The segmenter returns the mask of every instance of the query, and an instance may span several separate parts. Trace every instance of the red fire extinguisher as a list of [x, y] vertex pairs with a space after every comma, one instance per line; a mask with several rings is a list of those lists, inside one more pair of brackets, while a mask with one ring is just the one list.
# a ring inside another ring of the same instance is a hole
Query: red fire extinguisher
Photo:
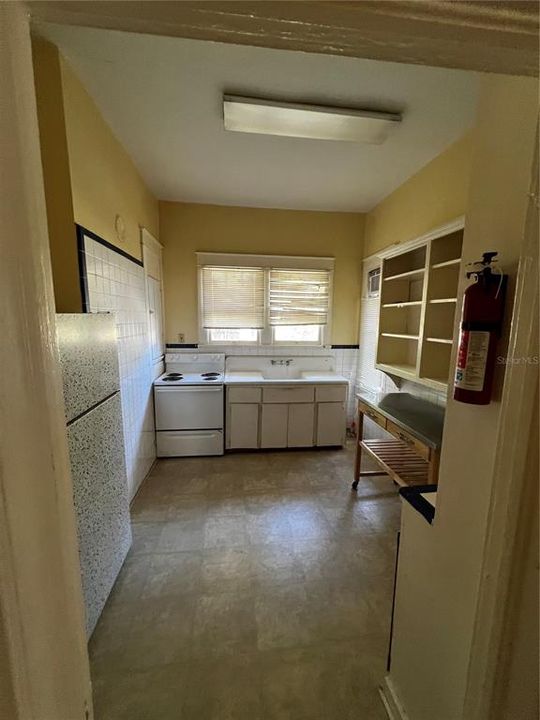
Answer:
[[467, 273], [467, 278], [474, 277], [476, 281], [465, 290], [463, 301], [461, 326], [454, 384], [454, 399], [465, 403], [482, 405], [489, 404], [491, 397], [492, 383], [496, 358], [496, 346], [501, 330], [504, 308], [504, 299], [508, 275], [494, 273], [492, 267], [497, 252], [484, 252], [481, 261], [473, 263], [479, 268]]

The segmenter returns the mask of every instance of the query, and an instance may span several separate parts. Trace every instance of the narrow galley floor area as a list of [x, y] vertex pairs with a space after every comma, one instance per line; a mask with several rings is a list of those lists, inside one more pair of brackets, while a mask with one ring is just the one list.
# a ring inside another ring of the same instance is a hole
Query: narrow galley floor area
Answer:
[[217, 458], [159, 460], [131, 506], [135, 541], [90, 643], [96, 720], [356, 720], [385, 720], [386, 716], [377, 691], [386, 667], [396, 546], [400, 509], [396, 488], [387, 476], [363, 479], [356, 494], [351, 492], [353, 448], [341, 451], [311, 451], [235, 454]]

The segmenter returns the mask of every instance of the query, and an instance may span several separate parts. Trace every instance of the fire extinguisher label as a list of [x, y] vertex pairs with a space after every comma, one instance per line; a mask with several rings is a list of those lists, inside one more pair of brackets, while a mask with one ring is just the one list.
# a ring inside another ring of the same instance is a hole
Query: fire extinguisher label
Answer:
[[483, 391], [484, 379], [486, 370], [490, 336], [489, 331], [477, 331], [461, 330], [455, 380], [455, 387], [467, 390], [476, 391]]

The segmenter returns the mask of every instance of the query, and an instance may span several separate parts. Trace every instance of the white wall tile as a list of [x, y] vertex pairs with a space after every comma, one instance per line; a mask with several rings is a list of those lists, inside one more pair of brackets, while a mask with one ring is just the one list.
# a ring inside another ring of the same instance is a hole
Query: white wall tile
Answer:
[[144, 272], [143, 268], [117, 253], [85, 237], [85, 253], [87, 257], [87, 268], [92, 265], [94, 273], [88, 276], [89, 303], [91, 312], [109, 311], [115, 314], [117, 325], [121, 396], [129, 493], [131, 499], [155, 460], [155, 445], [152, 390], [152, 382], [156, 375], [152, 361], [148, 333]]
[[[283, 357], [293, 357], [304, 356], [313, 357], [330, 355], [334, 357], [334, 368], [339, 374], [343, 374], [349, 382], [349, 391], [347, 407], [348, 424], [351, 425], [355, 415], [355, 395], [357, 382], [358, 348], [337, 348], [300, 346], [296, 345], [290, 346], [264, 346], [242, 345], [220, 346], [219, 351], [227, 356], [245, 355]], [[216, 352], [216, 346], [200, 344], [196, 350], [188, 348], [174, 348], [174, 353], [183, 352], [191, 353], [196, 352]]]

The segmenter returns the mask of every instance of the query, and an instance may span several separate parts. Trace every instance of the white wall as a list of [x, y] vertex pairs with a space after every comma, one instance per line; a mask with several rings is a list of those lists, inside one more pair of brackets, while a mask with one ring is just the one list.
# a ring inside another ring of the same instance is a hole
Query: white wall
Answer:
[[[444, 431], [436, 515], [433, 527], [427, 526], [417, 552], [411, 552], [406, 521], [403, 527], [403, 547], [408, 549], [401, 559], [396, 601], [393, 654], [390, 681], [408, 717], [413, 720], [461, 720], [463, 708], [494, 468], [494, 449], [497, 439], [504, 366], [498, 368], [494, 400], [487, 406], [473, 406], [449, 400]], [[463, 253], [465, 262], [475, 261], [486, 248], [499, 250], [502, 266], [511, 277], [505, 322], [506, 336], [511, 323], [513, 284], [520, 253], [530, 180], [538, 104], [536, 80], [487, 75], [483, 80], [474, 148], [472, 176], [467, 211]], [[505, 339], [499, 347], [499, 354], [504, 355]]]

